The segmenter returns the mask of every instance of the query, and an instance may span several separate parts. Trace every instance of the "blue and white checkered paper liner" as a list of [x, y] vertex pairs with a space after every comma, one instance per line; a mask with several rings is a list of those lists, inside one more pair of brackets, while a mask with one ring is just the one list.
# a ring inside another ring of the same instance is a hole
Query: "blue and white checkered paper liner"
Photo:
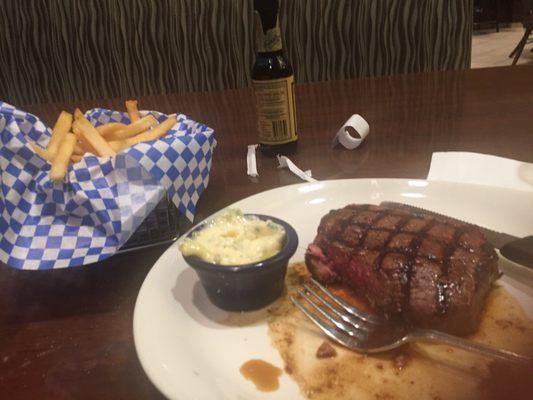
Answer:
[[[138, 144], [112, 158], [87, 155], [79, 162], [69, 167], [66, 179], [62, 182], [54, 182], [49, 179], [50, 164], [36, 154], [27, 142], [28, 137], [45, 148], [52, 131], [36, 117], [0, 101], [0, 261], [12, 267], [22, 269], [51, 269], [78, 266], [93, 263], [111, 256], [123, 245], [167, 192], [178, 209], [192, 221], [197, 201], [208, 184], [213, 152], [216, 142], [213, 129], [176, 113], [177, 123], [165, 137], [155, 141]], [[127, 113], [96, 108], [87, 112], [86, 117], [96, 126], [109, 122], [130, 123]], [[152, 114], [161, 122], [168, 116], [157, 112], [145, 111], [141, 115]]]

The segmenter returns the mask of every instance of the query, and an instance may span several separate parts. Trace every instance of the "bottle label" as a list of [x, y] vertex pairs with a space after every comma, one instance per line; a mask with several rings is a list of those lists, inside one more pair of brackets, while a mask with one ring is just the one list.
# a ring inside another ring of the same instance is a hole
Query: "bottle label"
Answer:
[[294, 95], [294, 78], [292, 75], [285, 78], [269, 80], [253, 80], [252, 85], [255, 93], [258, 123], [259, 143], [273, 145], [288, 143], [298, 139], [296, 128], [296, 117]]

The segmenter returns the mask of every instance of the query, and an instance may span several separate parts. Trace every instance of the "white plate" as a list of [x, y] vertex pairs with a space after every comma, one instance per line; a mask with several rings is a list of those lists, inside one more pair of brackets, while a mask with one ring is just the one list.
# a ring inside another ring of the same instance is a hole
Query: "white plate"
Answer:
[[[280, 380], [280, 390], [268, 393], [258, 392], [252, 384], [241, 376], [239, 369], [244, 362], [254, 358], [263, 359], [282, 368], [283, 363], [276, 349], [271, 346], [265, 321], [260, 320], [250, 325], [238, 327], [224, 324], [227, 314], [210, 304], [193, 270], [188, 267], [174, 244], [158, 260], [147, 276], [140, 290], [134, 312], [134, 339], [138, 356], [147, 375], [163, 394], [172, 399], [301, 399], [297, 385], [284, 373]], [[318, 183], [286, 186], [258, 194], [235, 203], [242, 211], [271, 215], [285, 220], [295, 228], [299, 235], [300, 245], [292, 261], [302, 261], [306, 245], [313, 240], [320, 218], [331, 209], [342, 207], [350, 203], [378, 203], [385, 200], [398, 201], [423, 207], [518, 236], [524, 236], [533, 232], [533, 194], [481, 186], [413, 180], [380, 179], [326, 181]], [[518, 277], [522, 281], [532, 278], [530, 271], [502, 261], [501, 265], [509, 275], [502, 278], [502, 283], [521, 303], [533, 319], [533, 290], [510, 277]]]

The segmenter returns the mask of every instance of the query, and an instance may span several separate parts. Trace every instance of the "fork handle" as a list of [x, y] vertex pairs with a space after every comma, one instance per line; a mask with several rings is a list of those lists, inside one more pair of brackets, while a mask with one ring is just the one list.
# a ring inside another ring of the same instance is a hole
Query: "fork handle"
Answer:
[[434, 330], [419, 329], [409, 334], [410, 339], [417, 340], [424, 340], [432, 342], [437, 342], [444, 343], [459, 348], [495, 358], [516, 363], [529, 363], [533, 362], [532, 358], [507, 350], [493, 348], [493, 347], [442, 332]]

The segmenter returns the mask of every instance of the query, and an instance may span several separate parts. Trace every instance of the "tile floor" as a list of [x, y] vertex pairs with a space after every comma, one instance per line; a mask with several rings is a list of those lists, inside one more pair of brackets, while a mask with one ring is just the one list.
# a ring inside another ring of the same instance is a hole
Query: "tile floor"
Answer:
[[[490, 67], [511, 65], [512, 61], [508, 56], [518, 43], [524, 33], [524, 29], [521, 24], [513, 24], [509, 27], [501, 28], [499, 33], [494, 30], [480, 31], [474, 31], [472, 39], [472, 49], [471, 68], [481, 68]], [[531, 42], [526, 45], [517, 65], [528, 64], [533, 65], [533, 37], [533, 33], [530, 37]]]

